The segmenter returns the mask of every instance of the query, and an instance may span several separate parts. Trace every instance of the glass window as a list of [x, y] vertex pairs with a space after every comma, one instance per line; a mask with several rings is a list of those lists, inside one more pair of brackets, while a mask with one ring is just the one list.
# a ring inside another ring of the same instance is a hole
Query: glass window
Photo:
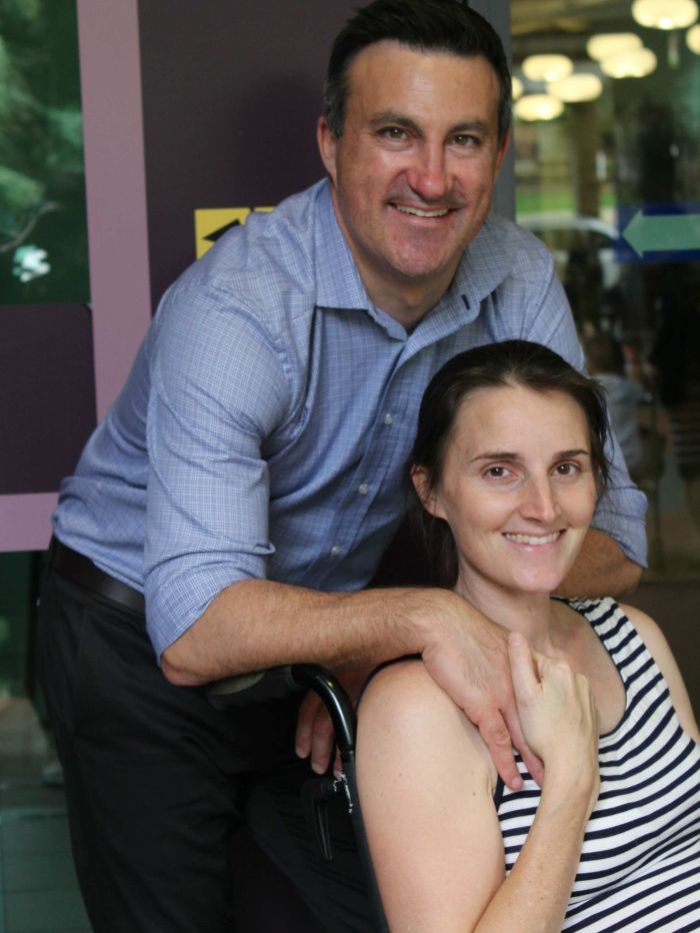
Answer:
[[[633, 476], [649, 497], [650, 508], [648, 526], [652, 579], [700, 579], [700, 26], [692, 23], [671, 30], [641, 26], [632, 19], [630, 2], [511, 0], [515, 111], [514, 129], [517, 219], [542, 239], [553, 254], [587, 352], [589, 369], [606, 383], [615, 425]], [[547, 62], [539, 56], [560, 56]]]
[[48, 3], [41, 0], [13, 0], [0, 4], [0, 276], [2, 305], [37, 304], [66, 302], [87, 303], [89, 297], [83, 145], [75, 0]]

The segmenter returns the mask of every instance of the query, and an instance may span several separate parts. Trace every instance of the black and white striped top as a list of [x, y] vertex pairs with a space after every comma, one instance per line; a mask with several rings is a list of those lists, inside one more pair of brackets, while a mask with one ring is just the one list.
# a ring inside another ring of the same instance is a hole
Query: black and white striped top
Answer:
[[[601, 793], [587, 828], [580, 862], [563, 929], [567, 931], [635, 931], [700, 931], [700, 747], [680, 726], [663, 676], [631, 622], [612, 599], [573, 601], [570, 605], [589, 620], [618, 669], [626, 691], [626, 711], [616, 728], [599, 739]], [[518, 756], [518, 764], [526, 786], [516, 793], [498, 783], [496, 803], [505, 846], [506, 871], [510, 872], [525, 841], [540, 799], [540, 793]]]

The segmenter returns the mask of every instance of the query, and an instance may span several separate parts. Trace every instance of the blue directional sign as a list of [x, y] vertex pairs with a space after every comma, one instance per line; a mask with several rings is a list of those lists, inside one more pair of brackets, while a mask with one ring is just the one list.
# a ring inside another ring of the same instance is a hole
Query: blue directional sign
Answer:
[[618, 226], [620, 237], [617, 247], [617, 261], [636, 263], [694, 261], [700, 260], [700, 204], [680, 204], [619, 205], [618, 210]]

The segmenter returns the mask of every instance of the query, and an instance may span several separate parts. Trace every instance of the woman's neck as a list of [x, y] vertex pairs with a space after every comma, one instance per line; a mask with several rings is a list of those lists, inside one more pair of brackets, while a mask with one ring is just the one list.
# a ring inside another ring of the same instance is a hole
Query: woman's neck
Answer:
[[467, 600], [490, 619], [513, 631], [517, 631], [525, 635], [532, 647], [539, 652], [551, 655], [556, 654], [562, 634], [555, 622], [558, 616], [556, 602], [553, 602], [549, 593], [525, 593], [507, 590], [480, 580], [467, 581], [461, 575], [455, 587], [455, 592]]

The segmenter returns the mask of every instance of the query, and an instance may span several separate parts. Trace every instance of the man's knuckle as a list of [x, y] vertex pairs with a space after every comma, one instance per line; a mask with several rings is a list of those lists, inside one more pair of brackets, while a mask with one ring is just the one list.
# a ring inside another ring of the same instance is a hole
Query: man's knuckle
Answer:
[[491, 722], [483, 724], [481, 730], [484, 737], [490, 745], [509, 747], [511, 746], [511, 739], [508, 731], [504, 724]]

